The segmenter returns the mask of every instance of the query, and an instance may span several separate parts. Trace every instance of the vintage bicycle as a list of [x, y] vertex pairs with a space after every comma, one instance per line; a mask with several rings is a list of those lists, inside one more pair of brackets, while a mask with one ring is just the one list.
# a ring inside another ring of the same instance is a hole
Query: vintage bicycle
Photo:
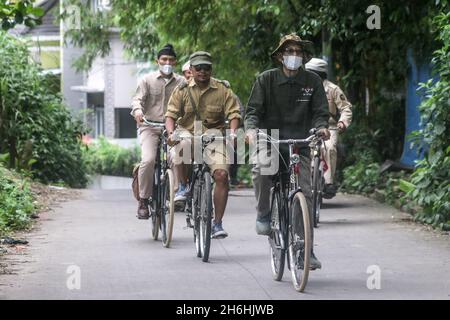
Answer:
[[310, 258], [312, 242], [312, 236], [310, 226], [310, 216], [306, 199], [299, 185], [300, 174], [305, 174], [299, 171], [300, 156], [297, 152], [297, 148], [309, 148], [310, 143], [316, 138], [316, 133], [305, 139], [285, 139], [279, 140], [275, 139], [263, 132], [257, 131], [257, 137], [276, 146], [284, 144], [289, 146], [289, 164], [286, 164], [287, 170], [279, 170], [273, 177], [273, 186], [271, 189], [270, 202], [271, 214], [271, 227], [272, 231], [268, 238], [270, 248], [272, 273], [274, 280], [279, 281], [283, 278], [286, 259], [291, 273], [292, 283], [297, 291], [303, 292], [308, 280], [310, 268]]
[[149, 126], [162, 129], [157, 150], [153, 183], [153, 192], [150, 204], [150, 211], [152, 230], [152, 238], [157, 241], [161, 230], [161, 236], [164, 247], [170, 247], [173, 233], [174, 215], [174, 209], [175, 179], [174, 174], [169, 165], [168, 158], [168, 151], [167, 134], [164, 123], [148, 121], [144, 116], [143, 124]]

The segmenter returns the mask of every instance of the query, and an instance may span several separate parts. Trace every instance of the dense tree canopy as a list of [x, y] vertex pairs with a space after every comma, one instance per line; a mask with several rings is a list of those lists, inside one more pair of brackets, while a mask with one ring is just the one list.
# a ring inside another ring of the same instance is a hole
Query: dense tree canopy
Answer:
[[0, 0], [0, 16], [1, 26], [3, 30], [7, 30], [13, 28], [17, 24], [23, 24], [29, 27], [32, 27], [36, 25], [41, 23], [40, 17], [42, 16], [44, 12], [41, 8], [33, 6], [33, 0], [24, 0], [16, 1]]
[[[142, 60], [153, 60], [157, 48], [167, 42], [173, 43], [179, 54], [180, 65], [186, 61], [190, 53], [197, 50], [207, 50], [213, 55], [215, 76], [231, 81], [233, 89], [243, 101], [247, 101], [255, 75], [273, 65], [269, 55], [277, 45], [281, 35], [296, 32], [306, 39], [315, 42], [315, 56], [326, 56], [330, 62], [332, 79], [343, 88], [353, 105], [354, 121], [344, 138], [348, 150], [345, 166], [359, 161], [361, 169], [367, 164], [399, 158], [403, 148], [405, 129], [406, 84], [409, 67], [406, 54], [410, 49], [418, 65], [431, 64], [432, 54], [436, 49], [444, 47], [445, 37], [438, 36], [443, 27], [450, 25], [448, 14], [450, 7], [447, 0], [401, 0], [397, 1], [347, 0], [343, 1], [321, 0], [296, 1], [292, 0], [228, 0], [199, 0], [155, 1], [115, 0], [109, 10], [94, 12], [83, 6], [83, 29], [68, 31], [67, 36], [74, 44], [85, 48], [85, 55], [76, 63], [79, 68], [87, 68], [96, 56], [109, 53], [109, 33], [113, 27], [119, 30], [130, 56]], [[368, 7], [373, 5], [378, 6], [380, 15], [379, 28], [368, 28], [368, 21], [374, 17]], [[444, 104], [440, 103], [437, 108], [447, 115]], [[440, 28], [432, 21], [441, 16]], [[71, 4], [79, 4], [81, 0], [69, 0]]]

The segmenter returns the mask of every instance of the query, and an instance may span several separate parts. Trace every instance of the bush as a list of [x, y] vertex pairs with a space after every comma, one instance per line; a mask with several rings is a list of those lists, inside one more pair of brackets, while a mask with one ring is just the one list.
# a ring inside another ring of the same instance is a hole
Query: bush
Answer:
[[12, 168], [31, 170], [33, 177], [45, 183], [54, 182], [63, 183], [73, 187], [83, 187], [87, 182], [84, 165], [81, 161], [81, 150], [80, 137], [83, 130], [80, 122], [74, 121], [69, 112], [62, 103], [61, 95], [53, 93], [51, 80], [47, 76], [43, 75], [41, 70], [30, 58], [27, 46], [19, 40], [3, 32], [0, 32], [0, 151], [5, 162]]
[[134, 165], [140, 161], [140, 148], [136, 146], [132, 148], [124, 148], [118, 145], [111, 143], [105, 138], [102, 137], [84, 149], [83, 155], [84, 161], [90, 174], [97, 174], [119, 176], [124, 176], [128, 177], [131, 176]]
[[28, 182], [21, 177], [10, 172], [0, 165], [0, 235], [6, 234], [12, 231], [25, 228], [29, 226], [31, 219], [31, 214], [35, 211], [36, 207], [34, 201]]
[[435, 227], [450, 230], [450, 89], [450, 26], [448, 22], [450, 18], [450, 12], [439, 14], [434, 20], [434, 26], [438, 32], [437, 40], [442, 44], [442, 48], [434, 52], [434, 71], [438, 73], [440, 79], [435, 82], [431, 80], [421, 86], [428, 98], [421, 104], [420, 109], [423, 129], [415, 134], [428, 144], [428, 150], [424, 159], [418, 163], [416, 171], [412, 176], [411, 183], [415, 186], [409, 191], [408, 195], [422, 207], [423, 211], [415, 217], [420, 221], [431, 224]]

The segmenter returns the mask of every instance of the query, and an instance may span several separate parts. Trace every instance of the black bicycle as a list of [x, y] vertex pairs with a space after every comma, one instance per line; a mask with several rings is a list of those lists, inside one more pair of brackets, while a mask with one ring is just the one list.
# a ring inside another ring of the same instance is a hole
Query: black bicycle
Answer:
[[174, 219], [174, 174], [169, 165], [167, 157], [168, 153], [167, 132], [166, 132], [164, 123], [154, 122], [149, 121], [144, 118], [143, 122], [146, 125], [157, 128], [162, 128], [161, 136], [159, 140], [157, 151], [155, 166], [153, 184], [153, 192], [150, 204], [150, 209], [152, 229], [152, 238], [158, 241], [159, 231], [161, 231], [162, 242], [165, 247], [169, 247], [172, 239]]
[[[197, 257], [202, 258], [202, 262], [207, 262], [210, 254], [211, 234], [213, 214], [213, 194], [212, 196], [213, 182], [209, 167], [205, 162], [205, 158], [202, 157], [202, 161], [198, 163], [194, 161], [192, 169], [191, 178], [189, 182], [189, 192], [186, 201], [186, 223], [188, 228], [192, 228]], [[226, 138], [222, 136], [214, 136], [203, 134], [204, 135], [191, 137], [191, 135], [181, 136], [174, 138], [178, 140], [185, 139], [196, 139], [201, 144], [202, 156], [203, 154], [207, 146], [215, 141], [224, 141]]]
[[302, 292], [306, 286], [309, 274], [309, 270], [312, 241], [312, 237], [310, 227], [310, 217], [306, 199], [299, 185], [300, 171], [299, 172], [300, 155], [294, 151], [294, 147], [306, 148], [316, 136], [312, 135], [305, 139], [296, 139], [276, 140], [264, 133], [258, 131], [258, 137], [269, 142], [275, 146], [279, 144], [287, 144], [289, 147], [289, 165], [286, 165], [287, 171], [278, 170], [280, 171], [272, 177], [274, 185], [271, 189], [270, 201], [271, 213], [271, 227], [272, 231], [268, 238], [271, 254], [271, 264], [273, 277], [275, 281], [280, 281], [283, 277], [286, 258], [290, 269], [293, 285], [297, 291]]

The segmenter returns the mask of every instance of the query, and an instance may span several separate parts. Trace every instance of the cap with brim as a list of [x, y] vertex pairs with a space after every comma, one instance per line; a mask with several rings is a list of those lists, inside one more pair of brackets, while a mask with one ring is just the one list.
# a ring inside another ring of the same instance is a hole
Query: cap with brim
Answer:
[[192, 66], [196, 66], [198, 65], [205, 64], [212, 65], [212, 60], [211, 56], [208, 52], [202, 51], [197, 51], [199, 52], [194, 52], [190, 57], [189, 59]]
[[187, 61], [182, 67], [182, 72], [189, 70], [190, 65], [190, 61]]
[[309, 62], [305, 64], [305, 66], [306, 70], [310, 70], [314, 71], [327, 73], [328, 64], [325, 60], [317, 58], [312, 58]]
[[297, 34], [293, 33], [291, 33], [291, 34], [283, 36], [280, 40], [278, 47], [272, 52], [271, 57], [274, 57], [285, 44], [285, 43], [289, 42], [293, 42], [298, 44], [304, 48], [309, 48], [314, 44], [310, 41], [306, 40], [302, 40]]

